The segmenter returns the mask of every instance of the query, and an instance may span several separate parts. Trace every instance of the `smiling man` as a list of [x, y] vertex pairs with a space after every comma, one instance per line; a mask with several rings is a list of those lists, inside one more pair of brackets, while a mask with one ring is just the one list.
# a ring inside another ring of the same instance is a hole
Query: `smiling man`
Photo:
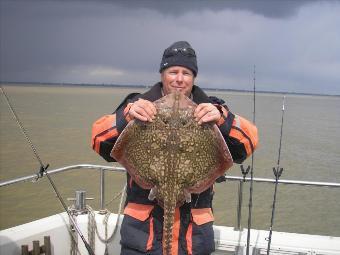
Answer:
[[[137, 119], [148, 122], [152, 122], [157, 112], [153, 102], [162, 97], [176, 91], [183, 93], [197, 104], [194, 115], [199, 124], [211, 122], [217, 125], [226, 142], [235, 163], [240, 163], [253, 153], [258, 141], [257, 128], [247, 120], [230, 112], [222, 99], [207, 96], [204, 91], [194, 84], [198, 71], [196, 53], [189, 43], [185, 41], [180, 41], [174, 43], [164, 51], [160, 66], [161, 81], [157, 83], [148, 91], [142, 94], [134, 93], [127, 96], [113, 114], [103, 116], [94, 123], [92, 134], [92, 148], [110, 163], [116, 160], [109, 155], [121, 132], [132, 119]], [[127, 172], [127, 195], [124, 213], [124, 219], [121, 226], [121, 255], [138, 255], [145, 254], [162, 255], [163, 210], [155, 200], [151, 201], [148, 197], [150, 190], [142, 189]], [[178, 255], [190, 254], [195, 255], [209, 255], [215, 250], [214, 242], [212, 204], [213, 194], [213, 186], [199, 194], [192, 194], [191, 201], [176, 209], [171, 255]]]
[[[177, 90], [184, 94], [188, 97], [192, 98], [192, 94], [194, 85], [194, 81], [198, 71], [197, 64], [196, 55], [190, 44], [184, 41], [174, 42], [169, 48], [167, 48], [164, 52], [160, 66], [161, 80], [161, 91], [162, 95], [166, 95]], [[140, 98], [136, 103], [132, 104], [129, 113], [130, 116], [144, 121], [152, 121], [156, 113], [156, 110], [152, 102], [141, 99]], [[199, 123], [212, 121], [217, 122], [221, 117], [222, 111], [221, 111], [211, 103], [202, 103], [196, 108], [195, 115]]]

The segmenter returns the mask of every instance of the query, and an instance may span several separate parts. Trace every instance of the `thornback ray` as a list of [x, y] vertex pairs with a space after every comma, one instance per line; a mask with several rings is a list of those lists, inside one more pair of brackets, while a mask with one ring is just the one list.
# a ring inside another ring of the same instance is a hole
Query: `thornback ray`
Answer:
[[216, 124], [208, 123], [199, 125], [192, 114], [197, 106], [194, 102], [178, 91], [165, 96], [154, 102], [157, 111], [156, 118], [151, 122], [144, 122], [137, 120], [131, 120], [120, 135], [111, 153], [112, 157], [125, 167], [135, 182], [144, 189], [151, 189], [149, 199], [155, 198], [160, 206], [164, 208], [163, 241], [163, 254], [170, 254], [172, 246], [172, 227], [174, 223], [175, 208], [181, 206], [186, 202], [190, 202], [190, 193], [201, 193], [212, 185], [218, 177], [224, 174], [232, 165], [233, 161], [225, 141]]

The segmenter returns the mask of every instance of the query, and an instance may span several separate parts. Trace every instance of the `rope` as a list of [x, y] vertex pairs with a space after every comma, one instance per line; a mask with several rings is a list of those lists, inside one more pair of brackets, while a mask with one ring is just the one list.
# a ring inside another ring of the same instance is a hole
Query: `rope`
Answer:
[[[126, 183], [120, 193], [121, 197], [115, 225], [113, 230], [110, 236], [108, 238], [108, 221], [111, 214], [111, 212], [107, 209], [106, 208], [106, 213], [103, 219], [103, 224], [105, 227], [105, 237], [103, 237], [99, 234], [96, 222], [95, 220], [91, 220], [91, 229], [94, 229], [100, 241], [106, 244], [110, 242], [112, 240], [116, 233], [118, 228], [117, 228], [119, 223], [121, 212], [123, 205], [125, 195], [126, 185]], [[93, 210], [90, 206], [87, 205], [87, 209], [89, 212], [89, 216], [93, 219], [95, 219], [95, 214]]]
[[126, 187], [122, 187], [124, 188], [116, 195], [108, 202], [104, 205], [107, 206], [109, 205], [115, 200], [119, 197], [122, 196], [123, 192], [125, 193]]
[[[94, 217], [89, 213], [88, 214], [88, 224], [87, 228], [88, 232], [88, 236], [89, 244], [94, 251], [95, 247], [95, 232], [94, 232], [92, 227], [91, 227], [94, 223], [95, 225], [95, 217]], [[89, 212], [91, 211], [87, 208], [88, 212]]]
[[[80, 254], [78, 247], [78, 240], [76, 232], [72, 229], [72, 222], [69, 218], [70, 229], [69, 234], [70, 234], [71, 242], [70, 251], [70, 255], [76, 255]], [[74, 218], [74, 221], [76, 221], [76, 218]], [[72, 210], [71, 208], [70, 206], [70, 210]], [[72, 215], [71, 217], [73, 217]]]
[[[105, 237], [102, 237], [99, 233], [95, 217], [95, 213], [93, 209], [88, 205], [86, 207], [86, 211], [88, 215], [88, 225], [87, 227], [89, 244], [93, 251], [95, 250], [95, 236], [97, 235], [100, 241], [105, 244], [105, 250], [104, 255], [108, 255], [108, 243], [112, 241], [117, 231], [124, 200], [125, 196], [126, 187], [127, 185], [125, 184], [122, 190], [108, 203], [105, 205], [112, 203], [112, 201], [116, 199], [120, 196], [120, 201], [118, 210], [117, 217], [113, 230], [110, 236], [108, 236], [108, 224], [111, 213], [108, 209], [105, 209], [105, 215], [103, 219], [103, 224], [105, 227]], [[78, 242], [76, 233], [72, 229], [72, 223], [70, 219], [70, 227], [71, 229], [70, 234], [71, 240], [70, 255], [76, 255], [80, 254], [78, 247]], [[72, 215], [78, 215], [73, 205], [68, 208]]]
[[[70, 225], [70, 230], [69, 232], [71, 239], [70, 255], [76, 255], [81, 254], [78, 247], [78, 236], [77, 234], [72, 227], [73, 226], [73, 222], [69, 219]], [[92, 250], [95, 251], [95, 235], [94, 231], [89, 228], [90, 223], [89, 225], [88, 223], [88, 236], [89, 244]], [[73, 216], [81, 215], [80, 214], [75, 208], [74, 205], [68, 207], [68, 210], [72, 216], [75, 223], [77, 218]], [[89, 217], [88, 217], [88, 222], [95, 220]]]

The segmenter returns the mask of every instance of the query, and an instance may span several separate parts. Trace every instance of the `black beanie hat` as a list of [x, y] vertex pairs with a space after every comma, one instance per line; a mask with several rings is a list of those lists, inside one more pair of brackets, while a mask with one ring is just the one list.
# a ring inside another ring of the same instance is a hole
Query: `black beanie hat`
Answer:
[[174, 66], [182, 66], [188, 68], [193, 71], [194, 76], [196, 77], [198, 71], [196, 55], [194, 50], [188, 42], [184, 41], [180, 41], [173, 43], [171, 46], [164, 50], [159, 72], [161, 73], [163, 70], [169, 67]]

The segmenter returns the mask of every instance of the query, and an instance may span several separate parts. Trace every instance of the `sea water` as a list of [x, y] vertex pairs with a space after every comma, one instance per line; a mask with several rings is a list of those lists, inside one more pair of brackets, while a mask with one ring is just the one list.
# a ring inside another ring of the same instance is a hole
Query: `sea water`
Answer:
[[[110, 165], [91, 149], [91, 128], [94, 121], [102, 115], [112, 113], [121, 101], [128, 93], [146, 91], [139, 88], [125, 88], [77, 86], [40, 86], [33, 84], [24, 86], [4, 85], [5, 90], [39, 155], [44, 164], [49, 164], [51, 169], [82, 163]], [[340, 97], [286, 94], [280, 166], [284, 168], [281, 178], [313, 181], [340, 182]], [[340, 189], [334, 188], [285, 185], [279, 185], [274, 226], [274, 230], [301, 233], [340, 236]], [[2, 229], [51, 215], [63, 210], [50, 185], [45, 178], [33, 183], [29, 182], [0, 188], [0, 228]], [[283, 94], [256, 93], [256, 102], [255, 121], [259, 131], [260, 143], [254, 155], [254, 177], [275, 178], [271, 169], [277, 165], [279, 147]], [[1, 123], [0, 140], [0, 181], [38, 173], [40, 166], [11, 113], [3, 96], [0, 98], [0, 119]], [[99, 208], [99, 173], [85, 169], [51, 176], [64, 199], [74, 196], [75, 190], [85, 189], [88, 196], [96, 199], [88, 203], [95, 208]], [[238, 182], [228, 181], [215, 185], [214, 211], [215, 223], [219, 225], [236, 226], [236, 214]], [[270, 224], [271, 210], [274, 188], [273, 184], [254, 183], [252, 228], [268, 229]], [[224, 99], [232, 112], [253, 120], [253, 94], [244, 92], [206, 91], [210, 95], [217, 96]], [[123, 188], [125, 180], [125, 173], [106, 173], [105, 194], [108, 202]], [[244, 183], [241, 227], [247, 227], [249, 183]], [[235, 164], [226, 174], [241, 176], [240, 166]], [[113, 212], [117, 211], [119, 201], [114, 200], [106, 206]], [[251, 164], [250, 158], [243, 163], [245, 167]]]

